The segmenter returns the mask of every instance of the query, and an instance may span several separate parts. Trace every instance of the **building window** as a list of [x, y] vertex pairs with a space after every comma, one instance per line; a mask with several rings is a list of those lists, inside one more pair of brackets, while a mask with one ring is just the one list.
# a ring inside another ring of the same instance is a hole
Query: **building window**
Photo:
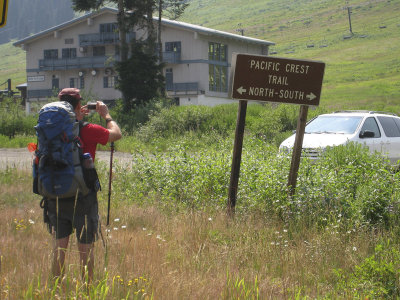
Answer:
[[227, 45], [219, 43], [209, 42], [209, 50], [208, 52], [209, 56], [209, 60], [216, 61], [221, 61], [226, 62], [227, 60]]
[[269, 46], [262, 45], [261, 48], [261, 54], [264, 55], [268, 55], [269, 50]]
[[93, 56], [105, 56], [105, 47], [103, 46], [97, 46], [93, 47]]
[[210, 91], [221, 92], [227, 92], [228, 87], [227, 80], [227, 67], [218, 65], [214, 65], [210, 64], [209, 67], [209, 89]]
[[118, 28], [118, 24], [116, 23], [103, 23], [105, 24], [100, 24], [100, 33], [113, 33], [117, 32]]
[[67, 38], [69, 39], [65, 39], [65, 44], [73, 44], [74, 41], [73, 38]]
[[103, 78], [103, 87], [106, 88], [114, 88], [115, 86], [115, 84], [117, 80], [117, 76], [106, 76], [104, 77]]
[[80, 83], [80, 89], [84, 89], [85, 87], [85, 81], [83, 76], [82, 75], [79, 79]]
[[76, 58], [77, 54], [76, 48], [63, 48], [62, 51], [62, 58]]
[[58, 49], [46, 49], [48, 50], [44, 50], [44, 59], [58, 59]]
[[78, 78], [70, 78], [69, 80], [70, 84], [69, 83], [70, 87], [71, 88], [78, 88]]
[[166, 42], [165, 45], [165, 51], [168, 52], [181, 52], [181, 43], [180, 41], [178, 42]]

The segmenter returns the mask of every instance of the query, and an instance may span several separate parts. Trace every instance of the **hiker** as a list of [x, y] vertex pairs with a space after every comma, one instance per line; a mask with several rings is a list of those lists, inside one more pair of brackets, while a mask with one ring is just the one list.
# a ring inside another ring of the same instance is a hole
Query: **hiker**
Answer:
[[[47, 204], [48, 226], [49, 232], [55, 234], [55, 245], [53, 254], [52, 271], [54, 277], [58, 278], [62, 277], [64, 270], [65, 256], [69, 241], [70, 234], [75, 230], [77, 236], [82, 276], [84, 276], [87, 270], [88, 282], [91, 282], [93, 278], [94, 260], [94, 243], [97, 239], [99, 227], [99, 223], [97, 193], [96, 189], [91, 189], [85, 197], [80, 191], [77, 197], [73, 197], [58, 199], [47, 199]], [[105, 145], [109, 142], [116, 141], [122, 137], [120, 128], [117, 124], [111, 117], [107, 106], [102, 101], [96, 101], [96, 111], [106, 122], [106, 128], [99, 125], [90, 123], [80, 126], [79, 135], [84, 153], [89, 153], [94, 161], [95, 158], [97, 144]], [[86, 104], [82, 106], [81, 101], [80, 90], [75, 88], [65, 88], [60, 91], [58, 95], [60, 101], [66, 101], [72, 105], [77, 121], [81, 121], [90, 112]]]

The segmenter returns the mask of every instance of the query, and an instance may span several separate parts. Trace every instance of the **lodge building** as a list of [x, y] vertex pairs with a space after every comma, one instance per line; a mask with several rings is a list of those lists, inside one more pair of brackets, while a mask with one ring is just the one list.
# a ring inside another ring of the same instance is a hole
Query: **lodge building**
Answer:
[[[121, 97], [121, 92], [115, 89], [117, 75], [114, 69], [114, 63], [119, 60], [119, 36], [117, 30], [117, 9], [105, 7], [95, 12], [89, 13], [15, 42], [13, 46], [20, 47], [26, 52], [27, 93], [26, 106], [27, 112], [35, 110], [49, 97], [55, 96], [61, 88], [74, 87], [81, 89], [83, 95], [89, 95], [93, 99], [97, 99], [109, 102]], [[168, 96], [175, 99], [178, 105], [213, 105], [231, 102], [228, 96], [232, 52], [260, 55], [268, 55], [269, 46], [274, 45], [272, 42], [230, 33], [182, 22], [162, 19], [161, 34], [164, 67], [163, 71], [166, 81], [166, 91]], [[127, 41], [146, 38], [146, 30], [135, 28], [126, 34]], [[154, 23], [159, 20], [154, 17]]]

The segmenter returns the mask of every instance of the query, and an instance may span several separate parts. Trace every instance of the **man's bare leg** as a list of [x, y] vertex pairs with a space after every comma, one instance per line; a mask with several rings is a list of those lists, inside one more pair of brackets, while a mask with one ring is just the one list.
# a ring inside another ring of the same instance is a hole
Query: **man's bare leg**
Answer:
[[94, 260], [94, 243], [88, 244], [86, 244], [78, 243], [78, 248], [80, 255], [80, 260], [82, 277], [84, 280], [85, 276], [85, 266], [87, 266], [88, 282], [88, 283], [92, 282], [93, 278]]
[[55, 240], [55, 246], [53, 252], [53, 256], [52, 273], [55, 278], [59, 278], [63, 276], [65, 267], [65, 256], [69, 241], [69, 236], [67, 237]]

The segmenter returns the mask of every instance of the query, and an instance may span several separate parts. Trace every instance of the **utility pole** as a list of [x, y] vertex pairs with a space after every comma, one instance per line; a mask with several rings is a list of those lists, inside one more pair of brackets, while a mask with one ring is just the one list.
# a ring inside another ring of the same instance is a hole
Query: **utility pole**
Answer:
[[8, 92], [8, 96], [11, 97], [13, 93], [12, 94], [11, 83], [11, 79], [9, 79], [7, 81], [7, 85], [8, 87], [7, 88]]
[[347, 8], [348, 12], [349, 24], [349, 30], [351, 34], [353, 34], [352, 30], [351, 17], [351, 12], [352, 14], [351, 8], [349, 5]]
[[240, 26], [240, 28], [236, 29], [236, 31], [241, 33], [242, 36], [244, 36], [244, 30], [245, 29], [241, 28], [241, 25], [243, 24], [239, 23], [238, 26]]

